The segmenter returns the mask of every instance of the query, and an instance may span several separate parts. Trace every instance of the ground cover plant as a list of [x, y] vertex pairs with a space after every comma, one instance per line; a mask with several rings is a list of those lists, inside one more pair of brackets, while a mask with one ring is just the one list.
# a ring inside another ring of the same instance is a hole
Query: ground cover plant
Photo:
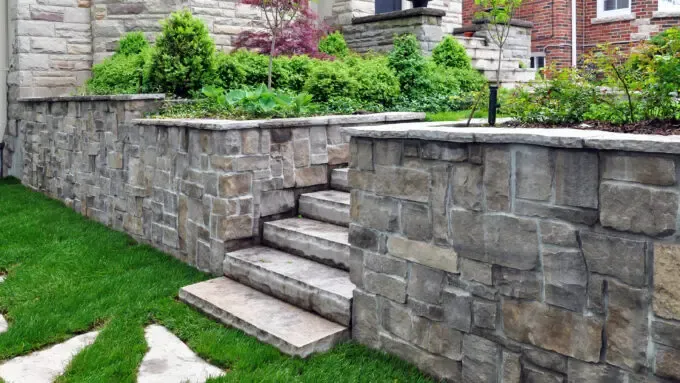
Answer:
[[530, 85], [518, 88], [504, 101], [503, 112], [525, 125], [578, 125], [584, 123], [583, 128], [595, 128], [616, 131], [667, 134], [680, 134], [680, 99], [678, 95], [680, 88], [680, 28], [671, 28], [651, 40], [633, 48], [630, 53], [616, 47], [604, 45], [585, 56], [583, 67], [559, 69], [552, 67], [545, 70], [543, 78]]
[[0, 335], [0, 361], [27, 354], [96, 328], [102, 330], [95, 343], [75, 357], [65, 374], [57, 382], [135, 382], [137, 370], [147, 348], [144, 337], [144, 327], [152, 322], [163, 325], [179, 337], [204, 359], [227, 371], [226, 375], [210, 382], [430, 382], [414, 368], [400, 360], [355, 344], [344, 344], [328, 352], [303, 360], [282, 355], [273, 347], [263, 344], [239, 331], [225, 327], [176, 300], [179, 287], [205, 280], [211, 277], [145, 245], [140, 245], [125, 235], [88, 220], [57, 201], [51, 200], [22, 186], [15, 180], [0, 180], [0, 274], [7, 273], [7, 280], [0, 285], [0, 310], [10, 322], [9, 331]]
[[[297, 117], [325, 114], [346, 114], [393, 111], [449, 112], [466, 109], [471, 105], [474, 93], [485, 87], [486, 81], [480, 73], [472, 68], [465, 49], [452, 37], [448, 37], [437, 47], [432, 58], [423, 55], [414, 35], [395, 36], [394, 49], [386, 55], [372, 54], [360, 55], [350, 52], [341, 33], [335, 32], [322, 36], [327, 32], [302, 21], [315, 18], [306, 5], [296, 11], [305, 17], [296, 19], [286, 28], [279, 27], [275, 55], [269, 55], [273, 32], [262, 32], [258, 35], [245, 31], [239, 38], [239, 44], [247, 48], [256, 48], [260, 51], [240, 49], [230, 53], [216, 52], [204, 23], [186, 11], [173, 14], [165, 23], [155, 45], [151, 45], [138, 33], [124, 36], [116, 53], [109, 59], [95, 66], [92, 79], [87, 83], [87, 91], [92, 94], [135, 93], [164, 93], [190, 101], [181, 103], [170, 102], [159, 117], [217, 118], [236, 119]], [[296, 28], [306, 29], [301, 34], [306, 42], [300, 46], [287, 32]], [[250, 94], [238, 102], [228, 102], [229, 95]], [[261, 90], [262, 83], [270, 89], [266, 93]], [[191, 58], [184, 57], [187, 51], [193, 52]], [[143, 48], [128, 49], [139, 45]], [[301, 1], [295, 4], [309, 4]]]

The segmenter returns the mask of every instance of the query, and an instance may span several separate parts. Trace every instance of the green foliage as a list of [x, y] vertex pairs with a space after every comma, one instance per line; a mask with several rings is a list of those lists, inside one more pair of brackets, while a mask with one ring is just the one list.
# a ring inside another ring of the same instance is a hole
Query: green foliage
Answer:
[[515, 13], [522, 4], [522, 0], [475, 0], [475, 5], [476, 5], [483, 10], [476, 13], [475, 16], [480, 19], [484, 19], [493, 25], [508, 24], [512, 19]]
[[471, 69], [471, 60], [463, 46], [452, 36], [446, 36], [435, 48], [433, 51], [432, 56], [433, 61], [438, 65], [451, 68], [467, 69]]
[[356, 81], [357, 85], [356, 90], [356, 98], [366, 104], [381, 104], [385, 106], [391, 106], [400, 92], [400, 84], [398, 79], [394, 72], [390, 67], [387, 59], [383, 56], [375, 56], [377, 57], [357, 58], [353, 58], [346, 61], [350, 72]]
[[283, 56], [275, 57], [273, 64], [273, 83], [275, 88], [282, 89], [286, 89], [295, 92], [302, 92], [305, 84], [315, 60], [305, 55], [291, 56], [293, 57]]
[[224, 89], [216, 87], [206, 87], [202, 89], [203, 95], [213, 104], [222, 110], [231, 111], [233, 115], [237, 116], [254, 117], [258, 118], [265, 117], [280, 117], [299, 116], [307, 114], [311, 106], [312, 96], [306, 93], [293, 94], [283, 91], [277, 91], [268, 89], [263, 83], [260, 86], [252, 88], [245, 88], [226, 91]]
[[268, 57], [264, 55], [242, 49], [241, 49], [229, 54], [234, 60], [245, 72], [245, 79], [244, 83], [247, 85], [257, 85], [267, 83], [268, 75]]
[[237, 56], [223, 53], [224, 52], [217, 52], [215, 59], [215, 76], [216, 74], [215, 85], [216, 85], [225, 89], [234, 89], [239, 87], [246, 83], [246, 71], [241, 63], [237, 60]]
[[215, 46], [204, 23], [186, 10], [171, 14], [169, 19], [163, 22], [162, 33], [158, 36], [150, 70], [150, 84], [153, 89], [181, 97], [188, 97], [194, 92], [200, 90], [204, 84], [214, 82], [214, 68]]
[[330, 55], [342, 58], [347, 56], [349, 53], [349, 49], [342, 33], [337, 31], [326, 36], [319, 41], [318, 47], [320, 52]]
[[309, 77], [305, 83], [304, 90], [313, 96], [314, 101], [319, 102], [326, 102], [332, 98], [337, 97], [355, 97], [359, 85], [357, 81], [353, 76], [348, 66], [340, 61], [318, 61], [312, 67]]
[[395, 37], [393, 50], [389, 53], [388, 58], [389, 65], [395, 73], [399, 81], [402, 94], [409, 95], [418, 90], [423, 88], [423, 74], [426, 69], [427, 62], [422, 53], [420, 45], [414, 34], [406, 34]]
[[126, 55], [133, 55], [142, 53], [142, 52], [150, 47], [149, 43], [145, 36], [142, 32], [130, 32], [123, 36], [119, 42], [116, 52], [117, 54]]
[[144, 86], [146, 82], [146, 68], [150, 60], [151, 48], [147, 48], [138, 54], [131, 54], [127, 55], [119, 54], [115, 54], [101, 63], [94, 65], [92, 71], [92, 77], [86, 82], [86, 88], [88, 93], [98, 95], [121, 94], [131, 94], [140, 93], [144, 90]]

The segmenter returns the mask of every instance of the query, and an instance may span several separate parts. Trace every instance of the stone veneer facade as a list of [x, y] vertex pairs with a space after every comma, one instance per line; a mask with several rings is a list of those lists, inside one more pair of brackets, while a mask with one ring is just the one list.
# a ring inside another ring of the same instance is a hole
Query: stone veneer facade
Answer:
[[4, 158], [5, 174], [16, 176], [27, 186], [64, 202], [78, 212], [115, 229], [126, 232], [138, 240], [152, 245], [202, 270], [221, 273], [225, 250], [248, 246], [258, 241], [261, 223], [266, 220], [295, 215], [297, 197], [301, 192], [328, 189], [330, 170], [349, 162], [348, 137], [339, 132], [343, 126], [385, 123], [391, 121], [425, 119], [422, 113], [391, 113], [356, 116], [338, 116], [295, 119], [235, 121], [138, 119], [160, 107], [162, 96], [82, 97], [35, 99], [19, 102], [11, 111]]
[[352, 281], [356, 284], [353, 307], [353, 337], [360, 342], [396, 354], [438, 377], [455, 382], [668, 382], [680, 380], [680, 235], [678, 231], [680, 140], [674, 137], [633, 136], [574, 130], [458, 129], [444, 125], [409, 124], [396, 127], [346, 129], [352, 137], [349, 181], [352, 192], [350, 237]]

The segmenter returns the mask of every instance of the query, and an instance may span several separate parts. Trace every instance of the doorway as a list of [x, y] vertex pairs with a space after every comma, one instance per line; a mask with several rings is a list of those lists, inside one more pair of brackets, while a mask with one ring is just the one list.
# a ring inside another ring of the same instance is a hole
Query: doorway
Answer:
[[376, 14], [386, 13], [388, 12], [397, 11], [402, 9], [402, 0], [376, 0], [375, 6]]

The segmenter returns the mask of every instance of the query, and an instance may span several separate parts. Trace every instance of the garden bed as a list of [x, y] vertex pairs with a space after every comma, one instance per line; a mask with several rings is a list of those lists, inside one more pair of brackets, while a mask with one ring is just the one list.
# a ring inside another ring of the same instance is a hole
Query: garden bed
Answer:
[[520, 123], [516, 121], [508, 122], [502, 126], [505, 127], [526, 128], [533, 129], [558, 128], [569, 128], [583, 130], [593, 130], [620, 133], [651, 135], [661, 135], [665, 136], [680, 135], [680, 121], [664, 120], [647, 120], [645, 121], [640, 121], [630, 124], [615, 124], [610, 122], [600, 121], [589, 121], [579, 124], [563, 124], [559, 125], [543, 124]]

